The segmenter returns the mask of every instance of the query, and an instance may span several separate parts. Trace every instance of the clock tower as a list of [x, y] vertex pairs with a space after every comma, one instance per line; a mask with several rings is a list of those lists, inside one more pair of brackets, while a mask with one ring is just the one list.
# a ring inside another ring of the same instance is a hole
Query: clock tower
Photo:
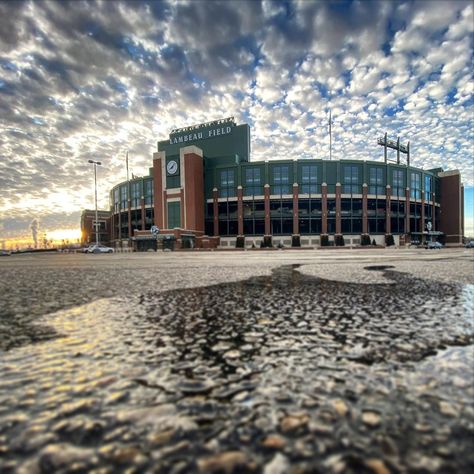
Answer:
[[179, 148], [179, 155], [167, 155], [166, 151], [159, 151], [154, 153], [153, 166], [154, 188], [154, 208], [155, 224], [158, 228], [170, 231], [177, 229], [199, 236], [204, 234], [204, 183], [203, 154], [201, 149], [196, 146], [192, 145]]

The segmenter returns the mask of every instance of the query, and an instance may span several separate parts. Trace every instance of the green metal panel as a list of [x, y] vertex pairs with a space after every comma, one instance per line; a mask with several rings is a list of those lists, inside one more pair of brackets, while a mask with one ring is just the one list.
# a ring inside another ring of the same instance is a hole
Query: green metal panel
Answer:
[[168, 140], [158, 141], [158, 151], [165, 151], [167, 156], [179, 154], [179, 149], [186, 146], [194, 145], [201, 149], [205, 158], [215, 159], [219, 159], [223, 157], [233, 157], [234, 160], [237, 155], [239, 161], [245, 162], [249, 160], [250, 150], [250, 128], [247, 124], [237, 125], [231, 122], [227, 122], [219, 125], [200, 126], [199, 128], [185, 132], [171, 133]]
[[330, 194], [334, 194], [335, 192], [335, 185], [337, 181], [337, 162], [333, 161], [330, 161], [326, 162], [326, 182], [328, 186], [328, 193]]
[[168, 202], [168, 228], [172, 229], [175, 228], [180, 228], [181, 226], [181, 209], [180, 202]]

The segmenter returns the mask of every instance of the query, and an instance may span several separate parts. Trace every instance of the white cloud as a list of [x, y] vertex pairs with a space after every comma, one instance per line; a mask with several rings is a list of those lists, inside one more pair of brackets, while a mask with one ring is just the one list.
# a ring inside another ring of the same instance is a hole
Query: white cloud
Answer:
[[377, 135], [385, 132], [411, 141], [413, 165], [428, 168], [439, 166], [460, 168], [465, 183], [474, 184], [472, 161], [472, 75], [473, 9], [470, 2], [354, 2], [346, 13], [329, 2], [207, 2], [133, 4], [118, 2], [76, 2], [65, 7], [61, 2], [28, 2], [14, 8], [0, 2], [0, 140], [3, 146], [0, 167], [0, 191], [0, 217], [3, 233], [17, 231], [24, 215], [38, 209], [42, 223], [78, 226], [78, 214], [70, 211], [92, 206], [91, 180], [93, 174], [86, 161], [93, 156], [105, 162], [100, 174], [100, 206], [108, 206], [107, 191], [125, 177], [124, 160], [125, 150], [130, 150], [130, 162], [135, 174], [147, 174], [156, 141], [166, 137], [171, 129], [230, 115], [252, 124], [252, 159], [329, 156], [327, 113], [331, 107], [334, 119], [334, 157], [381, 160], [381, 148], [376, 145]]

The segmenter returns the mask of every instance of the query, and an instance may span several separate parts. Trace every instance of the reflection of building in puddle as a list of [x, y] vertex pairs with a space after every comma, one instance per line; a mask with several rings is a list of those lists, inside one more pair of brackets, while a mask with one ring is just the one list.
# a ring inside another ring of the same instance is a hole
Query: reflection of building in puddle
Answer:
[[470, 333], [473, 334], [474, 332], [474, 284], [468, 284], [463, 287], [461, 294], [462, 298], [462, 303], [464, 311], [464, 315], [467, 322], [470, 328]]
[[441, 399], [448, 399], [454, 404], [461, 402], [471, 404], [474, 397], [474, 378], [472, 370], [474, 363], [474, 345], [459, 347], [452, 347], [441, 351], [435, 355], [428, 358], [416, 366], [414, 371], [407, 373], [405, 379], [405, 385], [415, 392], [419, 395], [435, 395]]

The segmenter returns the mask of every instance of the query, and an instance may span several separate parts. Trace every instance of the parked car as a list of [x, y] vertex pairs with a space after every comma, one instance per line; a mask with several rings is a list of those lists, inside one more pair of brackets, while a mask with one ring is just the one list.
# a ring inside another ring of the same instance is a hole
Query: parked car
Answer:
[[87, 251], [89, 253], [113, 253], [114, 251], [114, 249], [101, 244], [96, 245], [96, 244], [90, 246]]
[[465, 244], [466, 249], [467, 248], [474, 248], [474, 240], [472, 240], [468, 242]]
[[443, 248], [443, 245], [441, 243], [434, 241], [436, 242], [428, 242], [426, 248], [429, 249], [439, 249]]
[[8, 251], [4, 250], [0, 250], [0, 256], [10, 256], [11, 253]]

